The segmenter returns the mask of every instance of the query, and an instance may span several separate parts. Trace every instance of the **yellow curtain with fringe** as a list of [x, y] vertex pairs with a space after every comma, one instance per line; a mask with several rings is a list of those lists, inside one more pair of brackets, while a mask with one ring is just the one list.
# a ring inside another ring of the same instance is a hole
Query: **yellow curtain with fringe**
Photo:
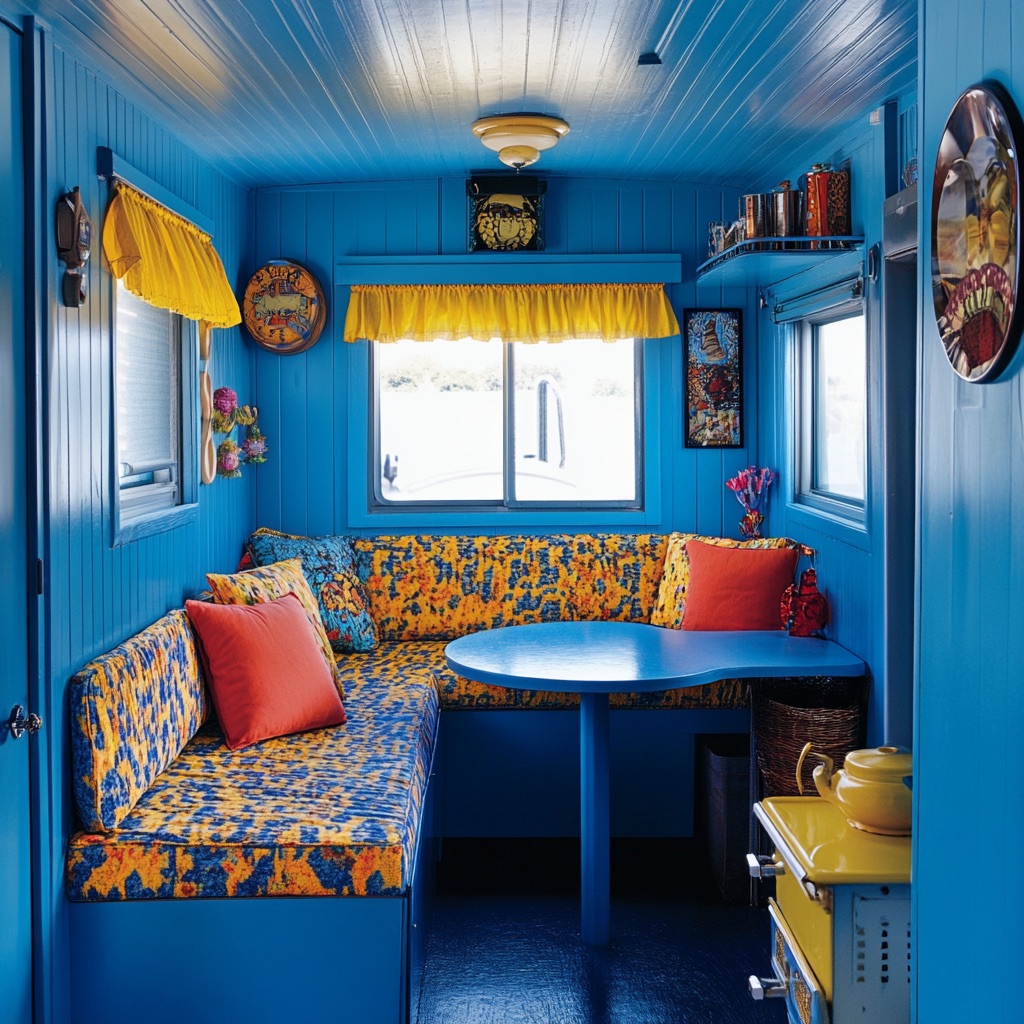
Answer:
[[405, 340], [426, 341], [471, 338], [482, 340], [500, 339], [507, 342], [559, 342], [572, 339], [598, 339], [609, 341], [631, 338], [662, 338], [679, 334], [679, 325], [662, 284], [633, 284], [473, 285], [438, 285], [352, 286], [344, 333], [346, 343], [364, 339], [386, 342]]
[[232, 326], [241, 322], [241, 313], [219, 257], [213, 247], [211, 237], [189, 221], [122, 182], [117, 182], [103, 225], [103, 251], [111, 271], [129, 291], [150, 304], [220, 328]]

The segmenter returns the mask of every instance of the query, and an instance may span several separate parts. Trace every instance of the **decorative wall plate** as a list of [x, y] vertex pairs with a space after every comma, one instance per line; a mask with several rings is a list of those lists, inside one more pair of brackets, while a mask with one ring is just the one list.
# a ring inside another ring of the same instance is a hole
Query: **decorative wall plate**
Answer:
[[1018, 145], [1024, 143], [1020, 120], [1007, 94], [994, 83], [983, 83], [966, 90], [957, 101], [947, 121], [938, 152], [933, 186], [932, 227], [932, 279], [935, 314], [944, 350], [955, 372], [970, 383], [993, 379], [1005, 365], [1021, 331], [1020, 286], [1020, 171], [1017, 157]]
[[323, 290], [314, 275], [303, 266], [288, 260], [273, 260], [267, 262], [254, 273], [246, 286], [242, 308], [244, 323], [257, 343], [267, 350], [281, 354], [296, 354], [309, 348], [318, 340], [326, 321], [326, 304]]

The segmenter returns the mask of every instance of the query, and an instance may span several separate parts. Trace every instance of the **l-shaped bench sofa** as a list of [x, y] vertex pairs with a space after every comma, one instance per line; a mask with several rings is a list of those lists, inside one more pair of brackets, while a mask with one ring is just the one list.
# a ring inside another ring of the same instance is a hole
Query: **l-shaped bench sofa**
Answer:
[[[691, 535], [403, 536], [300, 538], [261, 529], [247, 543], [248, 572], [207, 578], [216, 601], [251, 604], [289, 592], [289, 574], [301, 568], [330, 643], [337, 687], [344, 696], [344, 723], [229, 749], [212, 708], [201, 646], [188, 613], [179, 608], [82, 669], [71, 681], [73, 787], [81, 828], [70, 841], [66, 859], [75, 1022], [276, 1022], [324, 1019], [355, 1024], [402, 1024], [414, 1020], [426, 919], [440, 837], [455, 835], [571, 834], [578, 825], [573, 715], [551, 715], [578, 706], [577, 696], [507, 689], [459, 678], [445, 666], [444, 644], [468, 632], [507, 625], [566, 619], [613, 619], [680, 627], [689, 579], [687, 540], [735, 548], [739, 542]], [[731, 679], [688, 689], [612, 696], [613, 736], [631, 793], [612, 828], [623, 834], [687, 834], [694, 733], [747, 730], [747, 681]], [[792, 549], [794, 568], [799, 544], [776, 538], [755, 546]], [[644, 762], [653, 751], [667, 763]], [[566, 780], [553, 782], [552, 764]]]

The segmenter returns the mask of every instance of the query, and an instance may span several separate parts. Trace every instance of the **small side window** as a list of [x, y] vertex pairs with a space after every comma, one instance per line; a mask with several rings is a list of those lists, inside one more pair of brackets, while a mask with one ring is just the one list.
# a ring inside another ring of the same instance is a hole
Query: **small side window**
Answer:
[[193, 323], [167, 310], [150, 305], [115, 282], [115, 416], [116, 430], [115, 487], [117, 511], [115, 542], [119, 543], [171, 528], [181, 522], [181, 511], [195, 502], [196, 460], [192, 420], [195, 412], [194, 373], [195, 336]]
[[798, 501], [854, 519], [863, 520], [866, 500], [867, 460], [867, 345], [866, 320], [863, 307], [828, 313], [798, 325], [800, 350], [799, 371], [800, 408], [797, 443], [798, 469]]

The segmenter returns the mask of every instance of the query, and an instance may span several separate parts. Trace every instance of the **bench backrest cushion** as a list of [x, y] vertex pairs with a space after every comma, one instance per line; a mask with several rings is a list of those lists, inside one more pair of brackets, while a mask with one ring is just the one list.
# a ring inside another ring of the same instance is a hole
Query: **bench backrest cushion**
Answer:
[[72, 755], [75, 797], [82, 826], [91, 831], [116, 829], [159, 774], [170, 764], [203, 723], [208, 707], [194, 635], [183, 609], [174, 610], [106, 654], [94, 660], [74, 675], [70, 684]]
[[605, 619], [631, 621], [648, 621], [661, 579], [666, 537], [652, 534], [579, 534], [575, 535], [427, 536], [381, 536], [352, 538], [358, 570], [367, 588], [371, 611], [382, 640], [449, 639], [486, 628], [545, 621]]

